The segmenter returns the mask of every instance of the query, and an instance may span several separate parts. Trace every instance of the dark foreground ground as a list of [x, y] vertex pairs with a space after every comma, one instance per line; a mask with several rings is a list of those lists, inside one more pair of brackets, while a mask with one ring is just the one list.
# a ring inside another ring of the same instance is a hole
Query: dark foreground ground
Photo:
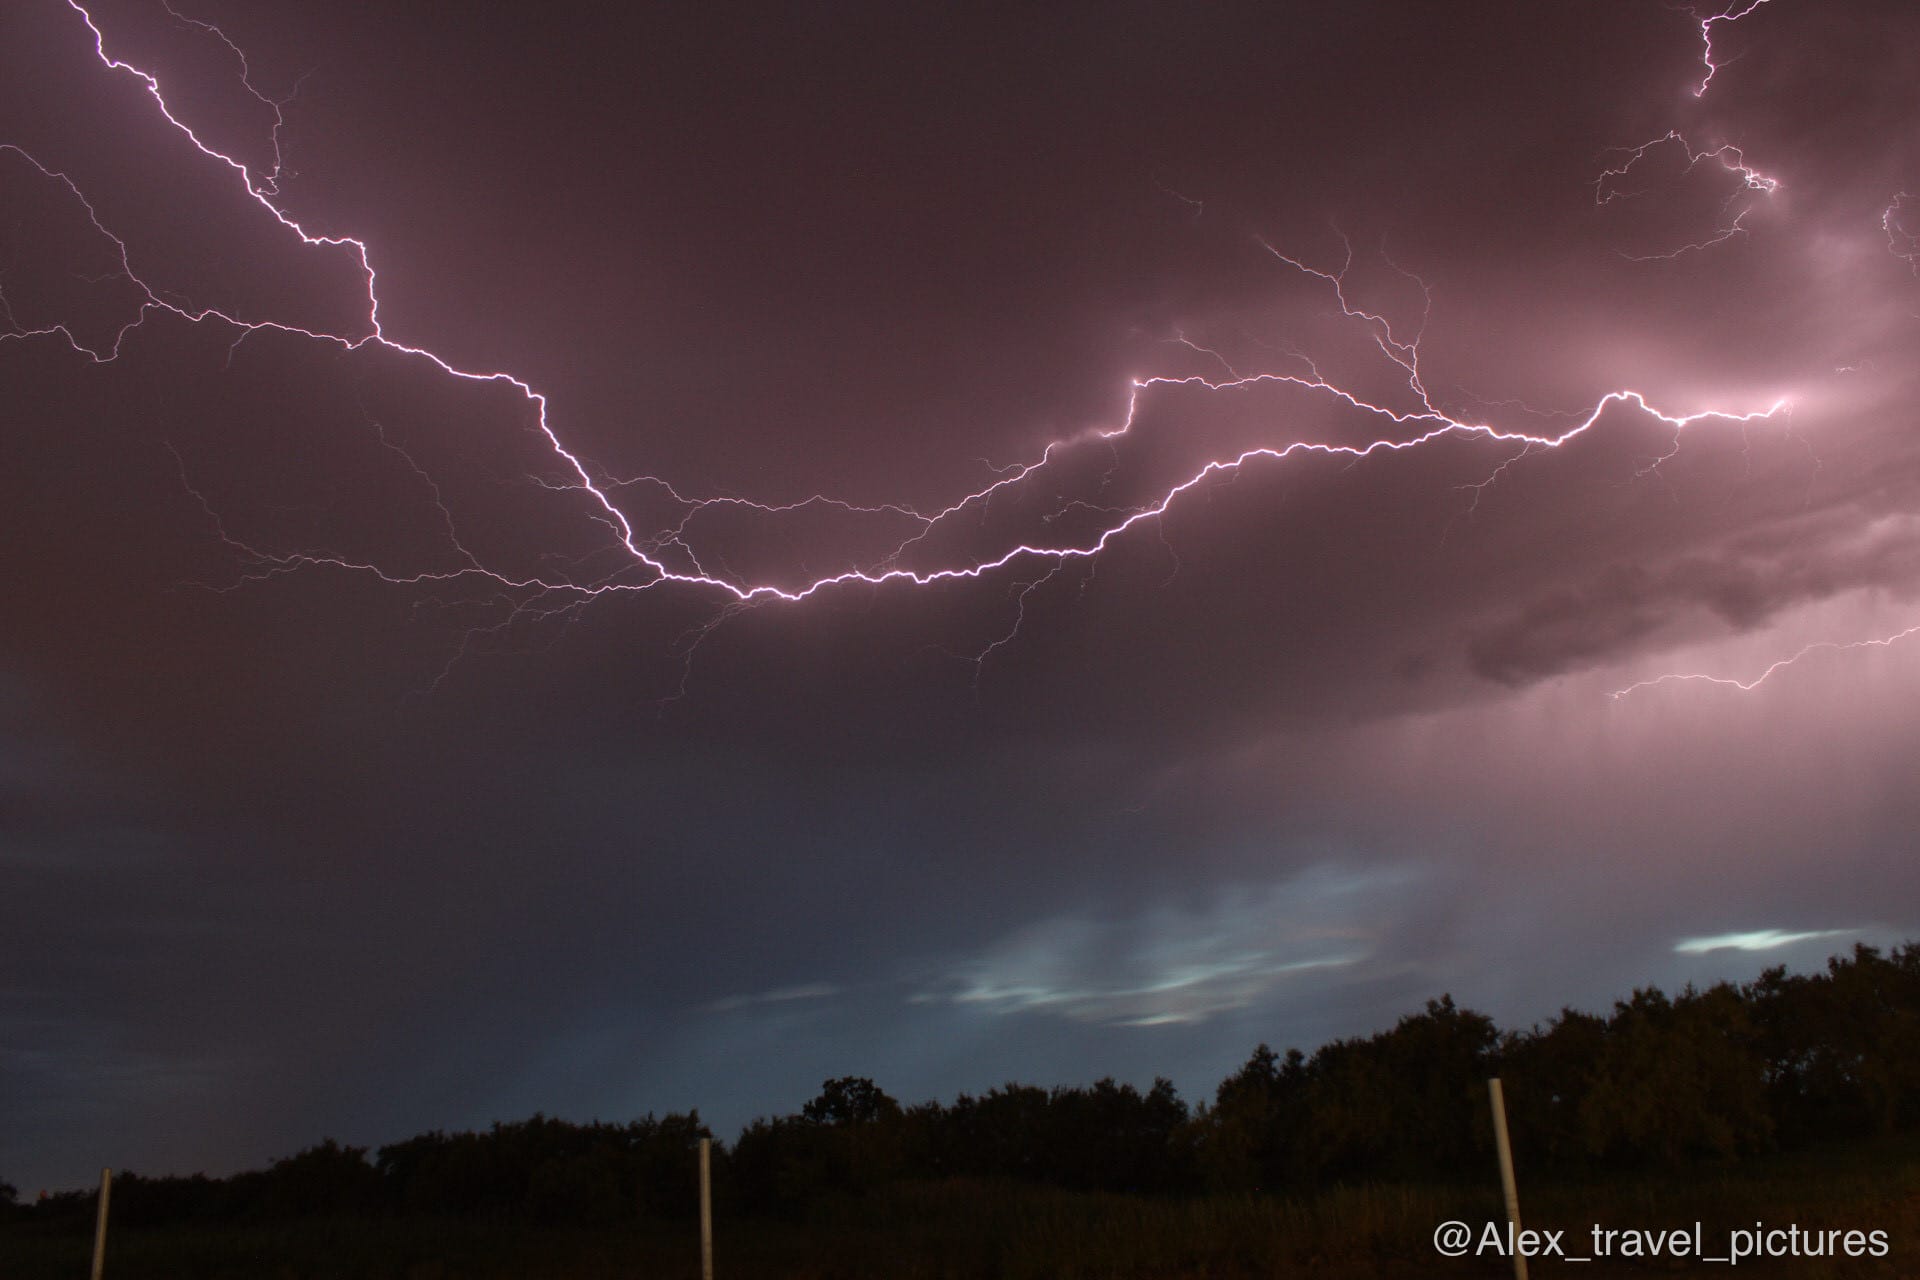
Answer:
[[[823, 1280], [858, 1277], [885, 1280], [1051, 1280], [1110, 1278], [1186, 1280], [1313, 1276], [1392, 1280], [1511, 1276], [1503, 1257], [1445, 1259], [1433, 1250], [1434, 1230], [1449, 1219], [1479, 1226], [1502, 1215], [1497, 1192], [1481, 1188], [1370, 1186], [1331, 1189], [1313, 1196], [1168, 1199], [1059, 1192], [1018, 1185], [956, 1182], [910, 1184], [862, 1197], [826, 1201], [794, 1219], [716, 1220], [716, 1275], [723, 1280]], [[1645, 1261], [1533, 1259], [1532, 1277], [1691, 1276], [1833, 1278], [1920, 1277], [1920, 1152], [1909, 1142], [1779, 1157], [1718, 1171], [1521, 1186], [1526, 1225], [1564, 1231], [1568, 1253], [1586, 1253], [1592, 1226], [1657, 1230], [1703, 1222], [1708, 1254], [1723, 1253], [1728, 1230], [1753, 1227], [1885, 1231], [1891, 1248], [1886, 1258], [1808, 1258], [1712, 1263], [1697, 1259]], [[436, 1219], [310, 1219], [223, 1229], [187, 1226], [116, 1230], [110, 1240], [105, 1274], [115, 1280], [577, 1280], [698, 1277], [697, 1240], [691, 1223], [647, 1223], [593, 1230]], [[76, 1280], [87, 1275], [90, 1232], [17, 1220], [0, 1226], [0, 1280]]]

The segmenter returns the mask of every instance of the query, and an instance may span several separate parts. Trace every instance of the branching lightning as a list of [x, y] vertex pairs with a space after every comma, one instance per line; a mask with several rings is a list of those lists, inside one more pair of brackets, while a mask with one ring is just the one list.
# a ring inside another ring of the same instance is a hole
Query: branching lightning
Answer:
[[[1295, 352], [1292, 370], [1242, 373], [1217, 352], [1180, 336], [1175, 342], [1218, 361], [1224, 375], [1156, 374], [1131, 379], [1119, 423], [1052, 441], [1031, 460], [996, 469], [993, 480], [934, 509], [898, 502], [859, 504], [820, 493], [776, 504], [731, 495], [690, 495], [659, 476], [606, 476], [566, 443], [552, 418], [548, 395], [508, 369], [472, 369], [390, 334], [382, 321], [378, 276], [369, 244], [353, 236], [315, 234], [288, 212], [279, 191], [284, 170], [280, 141], [286, 103], [256, 89], [245, 55], [217, 26], [174, 14], [221, 43], [238, 59], [244, 89], [272, 111], [271, 166], [261, 171], [210, 144], [174, 109], [155, 75], [109, 52], [107, 36], [80, 0], [64, 0], [91, 35], [93, 51], [104, 70], [138, 80], [164, 121], [204, 160], [226, 168], [247, 198], [305, 248], [344, 256], [365, 286], [362, 322], [353, 332], [338, 332], [172, 300], [141, 277], [126, 239], [105, 225], [94, 204], [70, 177], [13, 144], [0, 143], [0, 155], [23, 162], [64, 194], [112, 248], [121, 275], [138, 293], [136, 312], [104, 342], [86, 342], [66, 322], [22, 326], [0, 294], [0, 343], [57, 339], [96, 364], [116, 360], [131, 335], [157, 316], [231, 329], [235, 342], [269, 331], [356, 352], [375, 347], [427, 365], [446, 378], [497, 387], [524, 402], [564, 481], [535, 481], [579, 499], [587, 517], [607, 529], [620, 562], [597, 575], [507, 572], [482, 562], [463, 538], [433, 475], [375, 425], [379, 438], [423, 485], [441, 516], [454, 561], [443, 567], [408, 570], [319, 551], [280, 552], [257, 547], [229, 532], [212, 504], [181, 475], [221, 539], [251, 566], [244, 580], [318, 567], [371, 575], [393, 585], [469, 584], [507, 600], [516, 616], [564, 612], [600, 596], [672, 586], [712, 595], [720, 608], [694, 641], [745, 605], [800, 601], [843, 586], [914, 587], [1015, 574], [1013, 626], [973, 659], [978, 663], [1015, 638], [1031, 594], [1073, 561], [1092, 561], [1138, 526], [1154, 524], [1188, 495], [1218, 476], [1310, 455], [1358, 460], [1431, 447], [1445, 439], [1484, 442], [1501, 453], [1474, 497], [1529, 455], [1560, 448], [1593, 430], [1616, 406], [1637, 409], [1678, 434], [1701, 421], [1746, 425], [1786, 414], [1786, 399], [1676, 413], [1630, 387], [1616, 387], [1551, 430], [1526, 429], [1438, 405], [1423, 377], [1421, 343], [1433, 311], [1433, 291], [1420, 276], [1380, 257], [1419, 289], [1424, 305], [1410, 326], [1357, 302], [1348, 284], [1355, 257], [1350, 242], [1338, 267], [1318, 265], [1260, 240], [1260, 248], [1292, 275], [1327, 291], [1343, 320], [1357, 327], [1392, 370], [1396, 387], [1391, 402], [1324, 375], [1310, 356]], [[1099, 517], [1075, 536], [1024, 538], [992, 554], [921, 564], [931, 537], [965, 513], [975, 514], [1082, 448], [1132, 433], [1147, 397], [1180, 388], [1218, 394], [1282, 387], [1358, 413], [1375, 423], [1377, 435], [1363, 440], [1302, 440], [1250, 447], [1209, 459], [1147, 501], [1116, 507], [1066, 500], [1058, 512]], [[695, 547], [701, 519], [729, 508], [776, 516], [826, 508], [877, 523], [891, 549], [873, 560], [803, 580], [776, 581], [739, 575]], [[1637, 166], [1662, 148], [1680, 148], [1687, 173], [1710, 162], [1739, 180], [1714, 236], [1650, 258], [1674, 258], [1741, 235], [1753, 199], [1775, 193], [1779, 180], [1758, 171], [1730, 144], [1700, 149], [1676, 131], [1628, 149], [1595, 180], [1595, 201], [1602, 205], [1638, 194], [1627, 187]], [[1892, 251], [1920, 272], [1920, 247], [1902, 194], [1887, 207], [1882, 223]], [[1714, 50], [1715, 27], [1747, 17], [1766, 0], [1699, 19], [1704, 73], [1693, 95], [1702, 97], [1720, 69]], [[653, 529], [635, 523], [620, 499], [642, 488], [672, 503], [679, 515]], [[1814, 648], [1858, 645], [1812, 646], [1749, 682], [1714, 680], [1748, 690]], [[1675, 675], [1634, 684], [1614, 697], [1660, 682], [1713, 678]], [[1857, 643], [1886, 645], [1918, 630], [1881, 640]]]
[[1881, 224], [1891, 253], [1905, 262], [1916, 276], [1920, 278], [1920, 202], [1910, 193], [1902, 192], [1895, 195], [1882, 214]]
[[[1606, 170], [1596, 182], [1596, 197], [1601, 203], [1637, 193], [1623, 192], [1617, 185], [1651, 148], [1670, 143], [1685, 148], [1688, 170], [1711, 158], [1743, 182], [1722, 207], [1724, 215], [1745, 190], [1771, 196], [1779, 182], [1751, 168], [1738, 148], [1726, 145], [1709, 150], [1697, 150], [1675, 131], [1636, 148], [1623, 150], [1627, 157], [1623, 164]], [[1840, 653], [1892, 646], [1920, 634], [1920, 623], [1889, 635], [1850, 641], [1822, 641], [1811, 643], [1746, 679], [1695, 672], [1674, 672], [1639, 681], [1613, 691], [1609, 696], [1617, 701], [1639, 691], [1670, 684], [1705, 683], [1747, 693], [1817, 652]], [[1880, 223], [1890, 252], [1920, 277], [1920, 231], [1914, 227], [1911, 193], [1897, 193], [1882, 212]], [[1714, 53], [1714, 27], [1746, 18], [1769, 0], [1755, 0], [1699, 19], [1704, 74], [1692, 93], [1703, 98], [1721, 66]], [[1753, 206], [1749, 204], [1722, 225], [1716, 236], [1652, 257], [1671, 258], [1724, 241], [1745, 230], [1742, 221]], [[1845, 366], [1838, 372], [1855, 372], [1863, 366]]]
[[1645, 190], [1629, 189], [1625, 184], [1637, 166], [1662, 148], [1677, 148], [1687, 159], [1682, 174], [1689, 174], [1709, 160], [1740, 181], [1721, 205], [1721, 221], [1714, 234], [1704, 239], [1686, 243], [1668, 252], [1641, 255], [1622, 253], [1628, 260], [1644, 262], [1670, 260], [1722, 243], [1746, 232], [1744, 221], [1757, 205], [1756, 196], [1770, 196], [1779, 189], [1779, 181], [1747, 164], [1742, 149], [1731, 144], [1696, 149], [1680, 132], [1672, 131], [1638, 146], [1617, 148], [1624, 158], [1619, 164], [1605, 168], [1595, 180], [1595, 204], [1602, 206], [1646, 195]]

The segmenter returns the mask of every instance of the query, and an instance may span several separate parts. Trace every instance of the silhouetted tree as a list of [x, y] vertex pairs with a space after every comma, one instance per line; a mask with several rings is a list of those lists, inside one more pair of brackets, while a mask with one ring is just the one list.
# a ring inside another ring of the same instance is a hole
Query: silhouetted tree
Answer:
[[1603, 1056], [1608, 1024], [1604, 1018], [1566, 1008], [1543, 1033], [1539, 1028], [1505, 1037], [1499, 1052], [1509, 1122], [1515, 1146], [1532, 1167], [1577, 1168], [1588, 1163], [1590, 1155], [1581, 1117]]
[[379, 1149], [376, 1162], [389, 1203], [404, 1211], [502, 1217], [525, 1216], [545, 1222], [606, 1222], [644, 1215], [681, 1218], [694, 1212], [697, 1196], [691, 1175], [691, 1155], [701, 1137], [711, 1135], [695, 1114], [646, 1117], [623, 1126], [600, 1123], [577, 1125], [536, 1115], [525, 1122], [494, 1125], [487, 1133], [429, 1133]]
[[1187, 1183], [1190, 1169], [1176, 1140], [1189, 1115], [1170, 1080], [1158, 1077], [1144, 1095], [1130, 1084], [1117, 1084], [1110, 1076], [1087, 1088], [1056, 1088], [1048, 1100], [1042, 1163], [1054, 1181], [1068, 1187], [1117, 1191], [1169, 1191]]
[[130, 1227], [201, 1221], [222, 1221], [244, 1216], [263, 1217], [266, 1211], [258, 1201], [267, 1176], [258, 1172], [217, 1180], [205, 1176], [148, 1178], [125, 1169], [115, 1175], [112, 1194], [112, 1208], [115, 1222]]
[[847, 1076], [825, 1081], [818, 1096], [803, 1106], [802, 1115], [805, 1120], [817, 1124], [836, 1126], [865, 1125], [898, 1118], [902, 1112], [898, 1102], [877, 1087], [871, 1079]]
[[1037, 1179], [1045, 1176], [1044, 1149], [1050, 1098], [1045, 1089], [1008, 1082], [978, 1098], [962, 1093], [946, 1113], [945, 1122], [954, 1159], [954, 1171], [976, 1176]]
[[1689, 1157], [1707, 1156], [1728, 1159], [1767, 1147], [1774, 1129], [1766, 1106], [1765, 1071], [1749, 1011], [1735, 988], [1721, 983], [1703, 993], [1689, 987], [1673, 1002], [1656, 990], [1636, 990], [1631, 1001], [1618, 1003], [1607, 1028], [1591, 1087], [1582, 1104], [1580, 1121], [1588, 1153], [1615, 1162], [1655, 1162], [1676, 1166]]
[[258, 1212], [271, 1217], [287, 1217], [305, 1214], [351, 1214], [369, 1211], [378, 1205], [382, 1188], [378, 1171], [366, 1161], [366, 1148], [344, 1147], [329, 1138], [318, 1145], [274, 1162], [267, 1170], [258, 1203]]
[[1251, 1190], [1280, 1187], [1290, 1179], [1290, 1153], [1301, 1140], [1308, 1103], [1307, 1061], [1299, 1049], [1289, 1049], [1282, 1060], [1264, 1043], [1258, 1046], [1245, 1065], [1218, 1086], [1213, 1107], [1195, 1120], [1197, 1155], [1203, 1184], [1215, 1190]]
[[1920, 947], [1910, 944], [1885, 957], [1876, 949], [1861, 945], [1848, 957], [1832, 957], [1824, 973], [1790, 977], [1783, 968], [1770, 969], [1745, 990], [1767, 1065], [1767, 1088], [1773, 1112], [1779, 1118], [1783, 1139], [1802, 1140], [1888, 1132], [1920, 1120]]

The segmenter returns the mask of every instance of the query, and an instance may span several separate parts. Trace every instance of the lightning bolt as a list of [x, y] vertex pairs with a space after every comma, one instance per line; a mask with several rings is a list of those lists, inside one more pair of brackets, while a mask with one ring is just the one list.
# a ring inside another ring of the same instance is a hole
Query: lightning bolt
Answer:
[[1619, 164], [1605, 168], [1594, 181], [1597, 207], [1646, 195], [1646, 189], [1630, 190], [1624, 185], [1635, 168], [1661, 148], [1677, 147], [1686, 158], [1682, 176], [1691, 174], [1699, 165], [1711, 161], [1740, 181], [1721, 206], [1722, 223], [1710, 238], [1687, 243], [1665, 253], [1641, 255], [1621, 253], [1627, 260], [1644, 262], [1676, 259], [1688, 253], [1700, 251], [1745, 233], [1744, 221], [1758, 204], [1757, 198], [1748, 200], [1730, 219], [1725, 217], [1743, 195], [1771, 196], [1780, 187], [1780, 182], [1747, 164], [1742, 150], [1732, 144], [1696, 149], [1679, 131], [1672, 131], [1637, 146], [1614, 149], [1625, 157]]
[[[1771, 664], [1751, 678], [1744, 679], [1693, 672], [1669, 673], [1633, 683], [1610, 693], [1615, 701], [1642, 690], [1676, 683], [1706, 683], [1747, 694], [1813, 654], [1890, 647], [1920, 633], [1920, 623], [1887, 636], [1857, 640], [1814, 642]], [[1738, 149], [1728, 146], [1698, 152], [1678, 134], [1672, 133], [1630, 151], [1625, 165], [1605, 171], [1595, 185], [1599, 193], [1610, 180], [1624, 179], [1627, 171], [1651, 148], [1670, 141], [1687, 149], [1688, 170], [1709, 157], [1741, 177], [1745, 189], [1771, 194], [1779, 184], [1748, 166]], [[1896, 193], [1882, 212], [1880, 223], [1889, 251], [1920, 278], [1920, 233], [1910, 221], [1912, 193]], [[1704, 75], [1692, 93], [1702, 98], [1720, 67], [1714, 59], [1713, 29], [1716, 24], [1735, 22], [1751, 14], [1769, 0], [1752, 0], [1748, 4], [1699, 19]], [[1747, 206], [1712, 239], [1656, 257], [1669, 258], [1722, 241], [1742, 231], [1741, 221], [1752, 206]], [[1856, 372], [1862, 366], [1845, 366], [1836, 372]], [[1620, 193], [1611, 192], [1597, 197], [1603, 203]], [[1737, 191], [1723, 211], [1739, 196]]]
[[1702, 18], [1695, 12], [1702, 45], [1702, 64], [1705, 69], [1702, 78], [1692, 92], [1695, 98], [1704, 97], [1712, 81], [1721, 68], [1715, 60], [1713, 41], [1715, 24], [1730, 24], [1749, 16], [1769, 0], [1751, 0], [1747, 4]]
[[1895, 195], [1882, 214], [1881, 225], [1886, 236], [1889, 250], [1893, 255], [1906, 262], [1916, 277], [1920, 277], [1920, 228], [1909, 221], [1915, 215], [1907, 203], [1916, 199], [1911, 193], [1902, 192]]
[[1746, 680], [1700, 673], [1671, 673], [1640, 681], [1611, 692], [1610, 698], [1620, 700], [1638, 691], [1668, 684], [1681, 683], [1704, 683], [1731, 688], [1740, 692], [1752, 692], [1776, 674], [1797, 664], [1803, 659], [1818, 652], [1843, 652], [1873, 648], [1888, 648], [1920, 633], [1920, 623], [1888, 636], [1854, 641], [1820, 641], [1809, 644], [1790, 656], [1773, 662], [1757, 675]]
[[[383, 324], [376, 257], [362, 238], [312, 233], [281, 203], [283, 100], [272, 99], [255, 88], [244, 53], [214, 25], [174, 15], [218, 40], [238, 58], [244, 89], [273, 111], [271, 166], [260, 171], [207, 142], [170, 104], [157, 76], [115, 56], [93, 14], [77, 0], [63, 0], [91, 34], [93, 51], [103, 69], [138, 81], [165, 122], [204, 160], [229, 172], [243, 194], [304, 248], [343, 257], [361, 281], [365, 306], [357, 329], [341, 332], [172, 300], [141, 277], [125, 239], [106, 226], [93, 203], [71, 178], [13, 144], [0, 144], [0, 153], [23, 161], [64, 192], [113, 251], [119, 275], [137, 292], [136, 312], [104, 342], [88, 343], [67, 323], [22, 326], [0, 294], [1, 342], [58, 339], [96, 364], [116, 360], [130, 336], [155, 316], [229, 328], [236, 346], [254, 333], [276, 333], [356, 352], [377, 348], [428, 366], [445, 378], [497, 388], [520, 399], [564, 480], [535, 482], [579, 498], [587, 516], [608, 531], [619, 562], [602, 574], [509, 572], [484, 564], [461, 538], [453, 515], [428, 471], [375, 426], [381, 441], [418, 479], [439, 511], [455, 558], [450, 567], [404, 570], [322, 551], [270, 551], [234, 536], [182, 470], [182, 482], [206, 511], [218, 537], [248, 565], [247, 580], [318, 567], [369, 575], [396, 586], [472, 585], [509, 603], [513, 618], [568, 615], [596, 597], [672, 586], [709, 594], [720, 609], [693, 641], [743, 606], [776, 602], [795, 603], [845, 587], [921, 587], [1006, 573], [1016, 578], [1014, 627], [978, 654], [977, 663], [1012, 641], [1032, 595], [1069, 563], [1093, 560], [1140, 525], [1156, 524], [1174, 506], [1217, 477], [1306, 457], [1342, 458], [1354, 464], [1381, 455], [1427, 449], [1449, 439], [1495, 445], [1502, 457], [1474, 495], [1529, 455], [1555, 450], [1592, 431], [1610, 410], [1624, 407], [1652, 417], [1676, 434], [1707, 421], [1745, 426], [1787, 413], [1787, 400], [1680, 412], [1658, 406], [1633, 387], [1616, 387], [1551, 430], [1500, 424], [1489, 417], [1447, 411], [1431, 395], [1422, 368], [1421, 343], [1433, 310], [1433, 292], [1425, 280], [1380, 253], [1381, 260], [1418, 288], [1425, 303], [1410, 326], [1358, 302], [1349, 282], [1356, 255], [1349, 241], [1339, 265], [1318, 265], [1260, 239], [1256, 245], [1288, 274], [1328, 293], [1343, 320], [1359, 329], [1393, 375], [1394, 395], [1380, 398], [1325, 376], [1311, 358], [1297, 353], [1299, 369], [1241, 373], [1216, 352], [1180, 337], [1177, 342], [1220, 361], [1225, 377], [1169, 373], [1131, 378], [1119, 423], [1051, 441], [1031, 460], [996, 469], [993, 480], [935, 509], [900, 503], [859, 504], [822, 494], [774, 504], [726, 494], [690, 495], [658, 476], [605, 476], [565, 442], [553, 421], [549, 396], [509, 369], [474, 369], [392, 335]], [[1146, 397], [1184, 391], [1221, 395], [1282, 388], [1365, 417], [1377, 433], [1364, 440], [1302, 440], [1250, 447], [1209, 459], [1148, 499], [1125, 506], [1069, 501], [1055, 510], [1099, 517], [1076, 536], [1021, 538], [995, 553], [918, 564], [934, 537], [1085, 448], [1116, 443], [1134, 430]], [[777, 581], [738, 575], [695, 550], [695, 528], [703, 518], [731, 508], [777, 517], [811, 509], [835, 510], [892, 528], [888, 550], [873, 561], [798, 581]], [[1683, 147], [1689, 170], [1710, 160], [1741, 179], [1740, 191], [1771, 194], [1778, 182], [1754, 170], [1734, 146], [1697, 150], [1676, 132], [1633, 148], [1595, 182], [1599, 203], [1627, 195], [1619, 186], [1656, 147]], [[651, 530], [637, 526], [616, 497], [644, 487], [676, 507], [679, 517]], [[1695, 94], [1703, 94], [1714, 73], [1712, 27], [1747, 16], [1765, 0], [1700, 20], [1707, 72]], [[1709, 244], [1738, 234], [1744, 209]], [[1886, 219], [1890, 240], [1899, 224], [1897, 199]]]

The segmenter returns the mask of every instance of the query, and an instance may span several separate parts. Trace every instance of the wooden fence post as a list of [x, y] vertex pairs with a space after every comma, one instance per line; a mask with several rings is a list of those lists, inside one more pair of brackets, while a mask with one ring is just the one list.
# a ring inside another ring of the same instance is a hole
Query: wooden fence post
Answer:
[[102, 1280], [112, 1174], [111, 1168], [103, 1168], [98, 1198], [96, 1227], [91, 1272], [92, 1280]]
[[713, 1280], [713, 1262], [712, 1243], [710, 1138], [702, 1137], [699, 1143], [700, 1221], [702, 1280]]
[[1529, 1280], [1525, 1255], [1519, 1245], [1521, 1227], [1515, 1178], [1501, 1080], [1496, 1077], [1488, 1080], [1489, 1093], [1502, 1187], [1506, 1212], [1514, 1245], [1512, 1258], [1515, 1280]]

